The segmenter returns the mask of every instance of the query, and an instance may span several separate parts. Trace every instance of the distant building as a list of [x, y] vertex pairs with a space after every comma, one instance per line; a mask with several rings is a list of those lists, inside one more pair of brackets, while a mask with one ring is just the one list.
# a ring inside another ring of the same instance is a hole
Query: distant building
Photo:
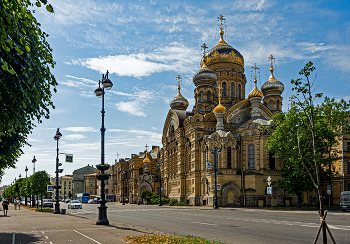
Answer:
[[84, 180], [85, 180], [84, 176], [87, 175], [98, 172], [97, 171], [96, 167], [95, 169], [91, 164], [91, 167], [88, 163], [88, 165], [81, 168], [77, 169], [73, 171], [73, 184], [74, 182], [73, 189], [73, 195], [75, 199], [79, 193], [90, 193], [85, 191], [86, 189], [85, 190]]
[[86, 174], [82, 177], [84, 177], [84, 193], [89, 193], [91, 199], [97, 196], [97, 184], [96, 173], [92, 173], [94, 174]]
[[[110, 178], [107, 180], [105, 180], [105, 199], [108, 201], [115, 201], [114, 194], [114, 190], [113, 169], [111, 168], [109, 169], [104, 171], [105, 174], [110, 174]], [[100, 196], [101, 194], [101, 181], [97, 180], [97, 195]], [[101, 172], [98, 169], [97, 174]]]
[[66, 175], [61, 177], [62, 184], [62, 188], [60, 190], [60, 197], [64, 199], [72, 199], [73, 195], [73, 188], [72, 190], [73, 182], [73, 176], [71, 175]]

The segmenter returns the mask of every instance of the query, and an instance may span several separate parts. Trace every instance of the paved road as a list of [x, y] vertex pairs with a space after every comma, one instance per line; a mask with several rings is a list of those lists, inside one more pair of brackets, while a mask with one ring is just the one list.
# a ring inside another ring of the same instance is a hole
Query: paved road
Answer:
[[[279, 243], [291, 244], [300, 243], [313, 243], [316, 234], [319, 226], [319, 218], [316, 211], [286, 211], [239, 208], [214, 210], [209, 208], [195, 207], [181, 207], [175, 208], [163, 206], [161, 207], [155, 206], [110, 204], [108, 207], [108, 220], [115, 222], [140, 227], [171, 234], [189, 235], [201, 237], [210, 240], [220, 241], [226, 243], [270, 243], [268, 244]], [[336, 212], [329, 212], [326, 220], [337, 243], [350, 243], [350, 213]], [[97, 218], [97, 205], [84, 204], [82, 210], [72, 209], [67, 210], [69, 214], [93, 218]]]

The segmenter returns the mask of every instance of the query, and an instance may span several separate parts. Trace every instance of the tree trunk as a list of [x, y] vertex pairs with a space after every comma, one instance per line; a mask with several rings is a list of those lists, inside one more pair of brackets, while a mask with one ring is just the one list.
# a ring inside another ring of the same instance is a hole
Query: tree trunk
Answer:
[[299, 193], [297, 194], [298, 198], [297, 208], [301, 209], [302, 195], [302, 193]]

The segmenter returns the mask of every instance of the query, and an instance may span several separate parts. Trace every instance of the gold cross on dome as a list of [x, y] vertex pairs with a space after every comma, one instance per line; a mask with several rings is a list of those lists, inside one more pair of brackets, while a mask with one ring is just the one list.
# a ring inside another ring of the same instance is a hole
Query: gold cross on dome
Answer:
[[221, 99], [222, 89], [223, 89], [221, 85], [222, 84], [218, 84], [218, 88], [217, 86], [219, 98]]
[[261, 68], [258, 68], [256, 65], [256, 64], [256, 62], [254, 67], [250, 67], [255, 70], [254, 80], [255, 84], [257, 79], [256, 72], [257, 70]]
[[205, 52], [208, 47], [205, 43], [200, 47], [203, 49], [203, 57], [205, 54]]
[[219, 22], [220, 19], [220, 25], [219, 23], [220, 31], [223, 31], [223, 21], [227, 20], [225, 19], [224, 19], [222, 14], [221, 13], [219, 17], [217, 17]]
[[270, 62], [270, 67], [273, 68], [273, 63], [275, 59], [272, 54], [271, 54], [268, 59], [269, 59], [271, 63]]
[[146, 153], [147, 151], [149, 146], [146, 144], [145, 148], [146, 146]]
[[180, 82], [181, 84], [182, 79], [180, 75], [179, 75], [175, 78], [178, 80], [177, 85], [178, 83], [178, 87], [180, 87]]

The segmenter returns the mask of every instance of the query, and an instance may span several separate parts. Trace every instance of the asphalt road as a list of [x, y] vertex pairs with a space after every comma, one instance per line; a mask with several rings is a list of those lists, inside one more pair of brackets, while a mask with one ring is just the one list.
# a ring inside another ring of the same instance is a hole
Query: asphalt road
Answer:
[[[179, 207], [136, 205], [132, 205], [108, 204], [108, 220], [115, 222], [145, 228], [163, 233], [195, 236], [215, 241], [220, 241], [224, 243], [267, 243], [271, 244], [276, 243], [292, 244], [299, 243], [313, 243], [320, 224], [320, 220], [317, 211], [298, 211], [296, 210], [288, 211], [236, 208], [214, 210], [210, 208], [196, 207]], [[350, 212], [333, 211], [328, 213], [326, 221], [337, 243], [350, 243]], [[67, 213], [75, 215], [88, 217], [97, 219], [97, 204], [83, 204], [83, 209], [67, 209]], [[66, 205], [62, 203], [60, 208], [65, 208]], [[321, 236], [318, 242], [321, 243]], [[330, 239], [328, 243], [332, 243]]]

